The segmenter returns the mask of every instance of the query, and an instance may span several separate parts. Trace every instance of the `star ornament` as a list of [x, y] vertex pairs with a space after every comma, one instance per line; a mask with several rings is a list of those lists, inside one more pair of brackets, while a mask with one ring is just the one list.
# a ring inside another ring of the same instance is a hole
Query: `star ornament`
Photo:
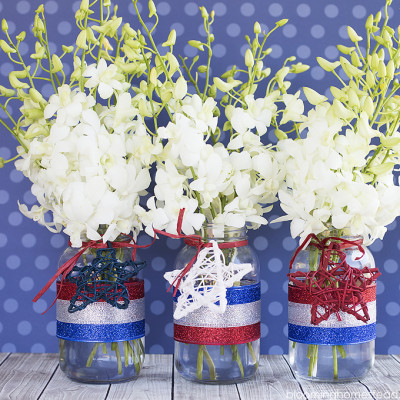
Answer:
[[[226, 293], [226, 289], [233, 286], [235, 282], [239, 282], [244, 276], [252, 270], [252, 265], [249, 263], [240, 264], [230, 263], [226, 265], [224, 255], [216, 241], [211, 241], [212, 247], [206, 247], [199, 252], [197, 259], [190, 270], [183, 278], [179, 286], [179, 290], [180, 294], [177, 299], [177, 304], [174, 313], [174, 318], [179, 319], [186, 316], [191, 312], [196, 310], [203, 306], [207, 307], [211, 310], [222, 314], [225, 312], [227, 304]], [[175, 270], [164, 274], [164, 278], [172, 285], [183, 270]]]

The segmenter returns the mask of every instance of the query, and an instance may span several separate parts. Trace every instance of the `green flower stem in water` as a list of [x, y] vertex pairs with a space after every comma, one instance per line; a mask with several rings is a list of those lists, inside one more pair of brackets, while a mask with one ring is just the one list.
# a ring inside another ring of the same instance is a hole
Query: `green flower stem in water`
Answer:
[[238, 352], [237, 345], [233, 345], [231, 346], [232, 354], [232, 360], [236, 361], [239, 367], [241, 374], [242, 377], [244, 377], [244, 373], [243, 366], [241, 359]]
[[332, 347], [333, 357], [333, 365], [334, 379], [338, 380], [338, 372], [337, 355], [337, 346], [333, 345]]
[[258, 367], [258, 363], [256, 355], [255, 355], [253, 347], [251, 342], [250, 342], [246, 344], [248, 345], [247, 346], [252, 357], [255, 363], [256, 370]]

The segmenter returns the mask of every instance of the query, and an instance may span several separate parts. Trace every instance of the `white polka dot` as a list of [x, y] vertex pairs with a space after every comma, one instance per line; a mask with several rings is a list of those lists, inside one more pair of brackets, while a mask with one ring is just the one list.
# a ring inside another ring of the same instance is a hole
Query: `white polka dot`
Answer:
[[280, 354], [284, 354], [284, 352], [281, 346], [277, 345], [274, 345], [269, 348], [268, 354], [273, 354], [275, 355]]
[[376, 326], [376, 334], [378, 338], [381, 338], [385, 336], [387, 332], [387, 329], [385, 325], [381, 323], [377, 323]]
[[255, 11], [255, 8], [253, 4], [248, 2], [241, 4], [240, 10], [241, 14], [246, 17], [249, 17], [253, 15]]
[[170, 28], [172, 30], [174, 29], [176, 32], [176, 34], [178, 37], [182, 35], [183, 34], [185, 30], [184, 25], [178, 22], [171, 25]]
[[146, 293], [148, 293], [151, 289], [151, 281], [149, 279], [145, 278], [144, 281], [145, 294]]
[[263, 294], [267, 292], [268, 290], [268, 285], [267, 280], [266, 282], [263, 278], [260, 282], [261, 284], [261, 293]]
[[395, 302], [392, 301], [392, 302], [387, 303], [385, 309], [387, 314], [391, 316], [395, 316], [399, 315], [400, 311], [400, 307], [399, 303]]
[[24, 234], [21, 239], [21, 244], [22, 242], [23, 247], [27, 248], [31, 248], [35, 246], [36, 242], [36, 238], [33, 234], [29, 233], [25, 234]]
[[282, 242], [282, 247], [287, 251], [293, 251], [297, 246], [297, 240], [296, 240], [291, 237], [286, 237]]
[[47, 333], [51, 336], [56, 336], [56, 321], [51, 321], [46, 325], [46, 329]]
[[20, 284], [19, 285], [21, 290], [25, 291], [29, 291], [33, 289], [34, 285], [34, 282], [32, 278], [30, 277], [24, 277], [20, 280]]
[[249, 48], [248, 44], [245, 44], [241, 46], [240, 50], [240, 54], [244, 57], [247, 49]]
[[46, 347], [41, 343], [35, 343], [35, 344], [31, 346], [31, 348], [30, 352], [33, 353], [45, 353], [46, 351]]
[[10, 196], [8, 192], [6, 190], [2, 189], [0, 191], [0, 205], [2, 205], [6, 204], [9, 200]]
[[269, 228], [272, 229], [276, 230], [281, 228], [282, 226], [282, 222], [272, 222], [279, 217], [277, 216], [279, 215], [271, 215], [269, 219]]
[[0, 74], [6, 77], [8, 77], [9, 73], [13, 71], [14, 69], [12, 64], [8, 62], [2, 62], [0, 66]]
[[162, 257], [155, 257], [151, 262], [152, 269], [156, 271], [161, 271], [165, 269], [166, 265], [166, 260]]
[[55, 14], [58, 10], [58, 5], [56, 1], [47, 1], [45, 5], [45, 12], [48, 14]]
[[374, 252], [378, 252], [382, 250], [383, 248], [383, 241], [380, 239], [378, 239], [373, 242], [375, 243], [371, 243], [373, 244], [369, 246], [370, 250], [372, 250]]
[[286, 24], [283, 28], [283, 35], [288, 38], [292, 38], [296, 36], [297, 32], [295, 25], [291, 24]]
[[304, 18], [309, 16], [311, 13], [311, 9], [309, 5], [304, 3], [297, 5], [296, 11], [299, 16]]
[[3, 277], [0, 277], [0, 290], [2, 290], [5, 286], [5, 281]]
[[185, 4], [184, 10], [185, 14], [189, 16], [193, 16], [196, 15], [199, 10], [199, 8], [197, 4], [193, 2], [192, 2]]
[[336, 47], [337, 46], [327, 46], [325, 50], [325, 57], [332, 60], [337, 58], [339, 54], [339, 52]]
[[215, 55], [215, 57], [220, 58], [224, 57], [226, 54], [226, 47], [222, 44], [216, 44], [213, 48], [213, 55]]
[[159, 3], [158, 3], [156, 7], [157, 9], [157, 13], [162, 16], [165, 16], [169, 14], [171, 10], [171, 7], [169, 3], [164, 1]]
[[8, 20], [7, 23], [8, 21], [8, 33], [10, 34], [14, 34], [14, 33], [16, 29], [16, 24], [12, 21]]
[[177, 250], [181, 245], [181, 241], [176, 239], [168, 238], [167, 237], [166, 243], [167, 247], [172, 250]]
[[17, 211], [15, 211], [10, 213], [8, 219], [8, 223], [12, 226], [17, 226], [21, 224], [23, 220], [23, 217], [21, 213]]
[[260, 328], [261, 326], [261, 337], [263, 337], [263, 338], [267, 336], [269, 332], [268, 326], [264, 323], [261, 323]]
[[41, 91], [42, 95], [46, 98], [49, 98], [53, 93], [54, 95], [54, 90], [53, 86], [49, 83], [43, 85]]
[[239, 25], [235, 23], [231, 23], [227, 26], [226, 31], [229, 37], [235, 37], [239, 36], [239, 35], [241, 31], [240, 25]]
[[278, 17], [282, 15], [283, 9], [281, 5], [282, 4], [277, 3], [273, 3], [269, 6], [268, 10], [269, 14], [273, 17]]
[[198, 51], [197, 49], [193, 47], [188, 44], [184, 47], [184, 52], [185, 56], [191, 57], [195, 57], [193, 56], [197, 55]]
[[387, 226], [387, 230], [390, 231], [394, 230], [394, 228], [395, 230], [397, 226], [397, 222], [396, 220], [394, 221], [390, 224]]
[[[0, 321], [0, 334], [3, 330], [3, 325]], [[0, 9], [1, 11], [1, 6]]]
[[8, 242], [8, 238], [7, 237], [4, 233], [0, 233], [0, 247], [2, 247], [6, 246], [7, 242]]
[[4, 310], [9, 313], [13, 313], [17, 311], [19, 305], [17, 300], [12, 298], [11, 298], [4, 300], [3, 306]]
[[78, 0], [76, 1], [72, 4], [72, 9], [75, 13], [80, 7], [81, 1]]
[[33, 205], [36, 201], [36, 197], [32, 194], [30, 190], [29, 190], [25, 192], [23, 198], [25, 204], [29, 205]]
[[264, 251], [268, 246], [268, 240], [263, 236], [259, 236], [254, 239], [253, 244], [254, 248], [259, 251]]
[[29, 52], [29, 48], [28, 44], [24, 42], [20, 42], [19, 49], [19, 53], [20, 51], [21, 55], [25, 55]]
[[145, 323], [145, 334], [146, 336], [150, 333], [151, 329], [149, 325], [147, 324], [149, 323]]
[[52, 247], [58, 249], [66, 246], [66, 240], [63, 234], [53, 234], [50, 239], [50, 243]]
[[165, 305], [162, 301], [158, 300], [156, 300], [152, 302], [150, 308], [151, 312], [155, 315], [161, 315], [165, 310]]
[[269, 304], [268, 309], [269, 313], [274, 316], [277, 316], [283, 313], [283, 307], [281, 303], [277, 301], [274, 301]]
[[324, 10], [325, 11], [325, 15], [329, 18], [335, 18], [339, 14], [339, 10], [337, 6], [334, 4], [330, 4], [326, 6]]
[[318, 80], [322, 80], [325, 76], [325, 72], [321, 67], [317, 66], [316, 66], [311, 69], [311, 75], [313, 79]]
[[339, 35], [342, 39], [348, 39], [347, 27], [348, 26], [344, 25], [340, 27], [338, 31]]
[[318, 39], [322, 38], [325, 34], [325, 28], [321, 25], [317, 24], [313, 26], [312, 26], [311, 30], [311, 34], [314, 38]]
[[21, 260], [19, 256], [17, 255], [9, 255], [6, 260], [6, 264], [9, 269], [14, 270], [18, 268], [21, 264]]
[[282, 289], [285, 294], [289, 293], [288, 292], [288, 280], [287, 279], [283, 282]]
[[17, 326], [17, 330], [20, 335], [25, 336], [30, 334], [32, 330], [32, 326], [30, 322], [28, 321], [20, 321]]
[[400, 354], [400, 346], [398, 345], [391, 345], [388, 349], [387, 353], [389, 354], [393, 354], [396, 355]]
[[34, 264], [37, 269], [42, 270], [47, 269], [49, 266], [50, 262], [49, 258], [45, 255], [41, 255], [37, 257], [36, 258]]
[[23, 1], [19, 1], [16, 6], [16, 9], [19, 14], [24, 15], [22, 14], [26, 14], [30, 11], [31, 7], [30, 3], [28, 1], [24, 0]]
[[16, 170], [12, 170], [10, 173], [10, 180], [14, 183], [20, 183], [24, 178], [24, 176], [22, 172]]
[[379, 295], [383, 293], [385, 289], [385, 286], [383, 282], [381, 281], [383, 280], [378, 280], [376, 284], [376, 291], [377, 295]]
[[11, 343], [6, 343], [1, 347], [1, 351], [4, 352], [8, 353], [9, 352], [16, 352], [16, 348], [15, 344]]
[[282, 270], [283, 266], [282, 262], [280, 259], [276, 258], [272, 258], [268, 263], [268, 269], [272, 272], [278, 272]]
[[309, 46], [305, 45], [300, 45], [297, 49], [296, 53], [299, 58], [305, 59], [311, 56], [311, 50]]
[[57, 26], [57, 30], [60, 34], [64, 35], [68, 35], [72, 30], [72, 26], [70, 22], [66, 21], [61, 21]]
[[169, 337], [173, 337], [173, 329], [174, 331], [173, 322], [172, 324], [171, 322], [166, 324], [164, 330], [165, 334]]
[[396, 260], [392, 259], [389, 259], [385, 261], [383, 266], [386, 272], [391, 273], [396, 273], [398, 269], [398, 263]]
[[364, 6], [360, 5], [357, 5], [353, 7], [352, 13], [355, 18], [362, 19], [366, 16], [367, 12], [366, 8]]
[[1, 2], [0, 3], [0, 11], [4, 10], [3, 9], [3, 6]]
[[150, 346], [149, 353], [152, 354], [164, 354], [165, 352], [164, 347], [161, 345], [157, 344]]
[[288, 325], [286, 325], [284, 326], [282, 331], [285, 337], [288, 337]]
[[204, 24], [200, 24], [198, 27], [198, 31], [199, 35], [205, 38], [207, 37], [207, 34], [204, 27]]
[[220, 17], [225, 15], [227, 11], [227, 8], [225, 4], [221, 2], [218, 2], [214, 4], [213, 9], [215, 13], [216, 16]]
[[43, 313], [47, 308], [47, 303], [44, 299], [40, 299], [36, 301], [38, 302], [34, 302], [32, 306], [34, 311], [39, 314]]

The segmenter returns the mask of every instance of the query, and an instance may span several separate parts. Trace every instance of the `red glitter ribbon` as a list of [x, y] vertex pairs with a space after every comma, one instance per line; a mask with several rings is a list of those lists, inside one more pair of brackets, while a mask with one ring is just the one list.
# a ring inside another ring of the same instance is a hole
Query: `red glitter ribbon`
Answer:
[[260, 338], [260, 322], [251, 325], [236, 327], [216, 328], [187, 326], [176, 324], [174, 324], [174, 340], [185, 343], [201, 345], [237, 345], [252, 342]]
[[[183, 219], [185, 208], [182, 208], [179, 213], [177, 224], [177, 234], [173, 234], [158, 230], [154, 228], [153, 229], [155, 233], [176, 239], [184, 239], [185, 244], [196, 248], [196, 253], [195, 255], [181, 272], [170, 286], [167, 291], [169, 291], [175, 285], [173, 296], [176, 296], [179, 286], [183, 278], [189, 271], [196, 261], [199, 254], [202, 249], [206, 247], [212, 247], [212, 243], [203, 242], [200, 235], [186, 235], [182, 234], [182, 227]], [[248, 240], [243, 240], [239, 241], [218, 243], [218, 247], [221, 249], [235, 248], [244, 246], [248, 245]]]
[[[349, 313], [359, 320], [366, 322], [370, 319], [366, 303], [371, 295], [369, 291], [380, 274], [378, 268], [365, 267], [361, 269], [349, 266], [346, 260], [346, 254], [341, 250], [356, 246], [362, 255], [355, 260], [361, 259], [366, 254], [362, 246], [362, 240], [353, 241], [337, 237], [328, 237], [321, 240], [314, 234], [310, 234], [298, 248], [290, 262], [290, 270], [299, 252], [309, 244], [321, 252], [319, 265], [316, 271], [288, 273], [289, 280], [296, 289], [300, 289], [312, 305], [311, 312], [311, 323], [316, 325], [329, 318], [331, 314], [335, 313], [339, 321], [341, 321], [339, 311]], [[331, 257], [338, 257], [339, 261], [333, 261]], [[318, 307], [322, 307], [323, 311], [319, 312]]]
[[[57, 282], [57, 298], [60, 300], [70, 300], [76, 295], [77, 291], [77, 285], [74, 283], [66, 281], [62, 285], [61, 282]], [[127, 288], [129, 295], [129, 300], [134, 300], [139, 299], [144, 297], [144, 280], [134, 280], [136, 281], [127, 282], [123, 285]], [[116, 293], [122, 292], [122, 289], [118, 289]], [[100, 298], [99, 302], [104, 302], [106, 301]], [[78, 298], [77, 301], [83, 300], [84, 299]], [[101, 285], [100, 290], [101, 290], [103, 285]], [[103, 284], [106, 286], [110, 284]], [[90, 294], [87, 295], [90, 297]]]
[[[61, 281], [61, 285], [63, 285], [66, 277], [72, 270], [76, 264], [79, 258], [83, 255], [86, 250], [90, 249], [97, 249], [108, 248], [108, 245], [101, 240], [96, 241], [92, 240], [88, 242], [83, 242], [80, 250], [70, 259], [61, 266], [58, 269], [56, 273], [46, 284], [38, 293], [33, 300], [33, 302], [37, 302], [50, 287], [59, 276], [62, 276]], [[135, 243], [130, 243], [134, 239], [129, 235], [125, 235], [130, 238], [130, 241], [115, 242], [111, 242], [112, 247], [116, 249], [119, 248], [132, 248], [132, 259], [134, 262], [136, 255], [136, 249], [141, 248], [147, 248], [151, 246], [155, 240], [155, 236], [152, 242], [148, 245], [138, 245]], [[55, 303], [58, 297], [58, 292], [53, 302], [43, 314], [47, 312]]]

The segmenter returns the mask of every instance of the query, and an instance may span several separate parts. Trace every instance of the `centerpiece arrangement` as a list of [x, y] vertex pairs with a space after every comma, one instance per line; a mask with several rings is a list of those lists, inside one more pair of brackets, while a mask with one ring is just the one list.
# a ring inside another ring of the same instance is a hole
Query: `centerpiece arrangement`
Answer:
[[[337, 45], [342, 55], [339, 61], [330, 62], [322, 58], [317, 59], [323, 69], [334, 74], [340, 81], [342, 87], [331, 87], [333, 102], [309, 88], [304, 88], [304, 93], [313, 107], [306, 116], [298, 119], [298, 138], [282, 140], [278, 143], [278, 153], [286, 167], [285, 187], [279, 191], [280, 205], [285, 214], [278, 221], [290, 220], [292, 237], [300, 236], [301, 244], [291, 261], [289, 275], [289, 357], [292, 368], [303, 378], [319, 380], [339, 380], [358, 379], [370, 369], [374, 360], [374, 341], [376, 334], [376, 278], [380, 275], [371, 254], [365, 247], [378, 238], [382, 239], [388, 226], [400, 213], [400, 190], [397, 173], [400, 153], [400, 120], [399, 83], [396, 77], [400, 72], [399, 33], [388, 25], [388, 7], [392, 1], [387, 0], [383, 19], [380, 11], [366, 20], [366, 35], [365, 40], [349, 26], [348, 34], [353, 46]], [[361, 50], [360, 43], [363, 39], [365, 48]]]

